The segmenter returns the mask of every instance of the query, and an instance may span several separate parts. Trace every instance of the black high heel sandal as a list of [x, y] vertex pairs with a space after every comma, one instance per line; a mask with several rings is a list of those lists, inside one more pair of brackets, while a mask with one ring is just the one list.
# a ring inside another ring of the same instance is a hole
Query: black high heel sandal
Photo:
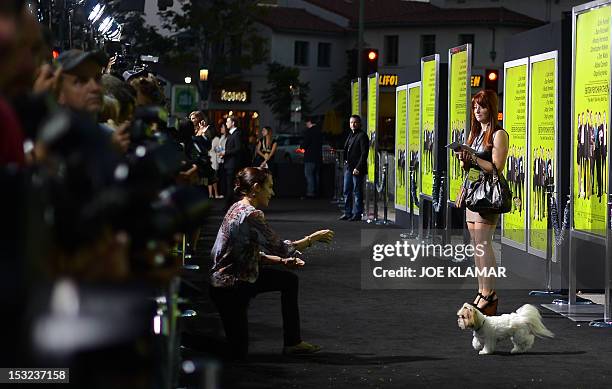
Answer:
[[477, 308], [477, 306], [481, 299], [485, 298], [486, 297], [479, 292], [478, 293], [476, 297], [478, 298], [475, 303], [471, 302], [469, 304]]
[[482, 307], [475, 306], [482, 313], [487, 316], [492, 316], [496, 315], [497, 311], [498, 303], [499, 299], [497, 296], [495, 291], [486, 296], [481, 296], [487, 303]]

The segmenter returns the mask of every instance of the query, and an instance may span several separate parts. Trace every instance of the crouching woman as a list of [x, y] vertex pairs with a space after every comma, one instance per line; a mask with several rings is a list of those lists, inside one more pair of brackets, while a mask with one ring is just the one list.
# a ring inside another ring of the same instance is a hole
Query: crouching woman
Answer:
[[235, 192], [239, 200], [230, 207], [223, 220], [212, 251], [212, 260], [210, 295], [220, 314], [233, 358], [244, 359], [248, 352], [248, 307], [250, 299], [263, 292], [280, 291], [283, 323], [284, 345], [283, 354], [307, 354], [319, 351], [320, 347], [302, 341], [300, 333], [300, 324], [298, 302], [298, 277], [292, 272], [263, 265], [272, 264], [287, 268], [296, 268], [304, 266], [304, 262], [295, 256], [301, 251], [309, 247], [317, 241], [329, 243], [335, 234], [330, 230], [320, 230], [296, 241], [282, 240], [268, 225], [260, 208], [267, 207], [270, 199], [273, 195], [273, 178], [268, 169], [249, 167], [241, 170], [237, 175], [235, 182]]

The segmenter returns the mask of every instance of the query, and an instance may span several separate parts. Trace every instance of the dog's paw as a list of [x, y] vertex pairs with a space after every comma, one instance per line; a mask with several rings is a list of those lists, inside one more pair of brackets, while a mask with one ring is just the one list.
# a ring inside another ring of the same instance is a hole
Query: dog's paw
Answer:
[[493, 354], [493, 352], [489, 350], [484, 349], [480, 351], [479, 350], [479, 355], [488, 355]]
[[510, 352], [512, 354], [521, 354], [525, 352], [527, 350], [520, 349], [522, 348], [513, 347]]

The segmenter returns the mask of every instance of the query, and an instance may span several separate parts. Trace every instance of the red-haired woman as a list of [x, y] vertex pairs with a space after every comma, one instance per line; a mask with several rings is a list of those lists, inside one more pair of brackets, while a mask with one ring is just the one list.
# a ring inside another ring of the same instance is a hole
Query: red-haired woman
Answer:
[[[478, 152], [474, 154], [464, 151], [459, 154], [462, 168], [466, 170], [473, 169], [489, 173], [491, 173], [495, 167], [501, 175], [504, 170], [508, 153], [509, 139], [509, 134], [498, 125], [498, 101], [497, 94], [490, 90], [484, 90], [477, 93], [472, 99], [471, 128], [468, 139], [468, 144]], [[477, 269], [488, 268], [495, 268], [496, 262], [492, 245], [493, 234], [499, 219], [499, 214], [489, 214], [473, 212], [466, 208], [466, 220], [472, 241], [476, 248], [474, 258]], [[495, 291], [495, 277], [478, 276], [478, 293], [473, 304], [486, 315], [493, 315], [497, 314], [498, 298]]]

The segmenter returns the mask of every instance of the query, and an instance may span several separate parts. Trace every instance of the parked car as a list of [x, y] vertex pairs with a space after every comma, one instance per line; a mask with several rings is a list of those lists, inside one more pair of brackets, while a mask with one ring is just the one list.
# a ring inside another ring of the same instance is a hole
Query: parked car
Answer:
[[277, 148], [276, 153], [274, 158], [275, 162], [280, 163], [301, 163], [303, 159], [303, 152], [298, 152], [299, 147], [303, 139], [303, 137], [299, 135], [281, 134], [276, 136]]
[[[277, 136], [277, 151], [275, 155], [275, 161], [278, 163], [303, 163], [305, 149], [300, 148], [303, 138], [302, 136], [296, 135], [281, 134]], [[336, 156], [334, 148], [328, 144], [322, 144], [323, 159], [323, 163], [335, 163]]]

